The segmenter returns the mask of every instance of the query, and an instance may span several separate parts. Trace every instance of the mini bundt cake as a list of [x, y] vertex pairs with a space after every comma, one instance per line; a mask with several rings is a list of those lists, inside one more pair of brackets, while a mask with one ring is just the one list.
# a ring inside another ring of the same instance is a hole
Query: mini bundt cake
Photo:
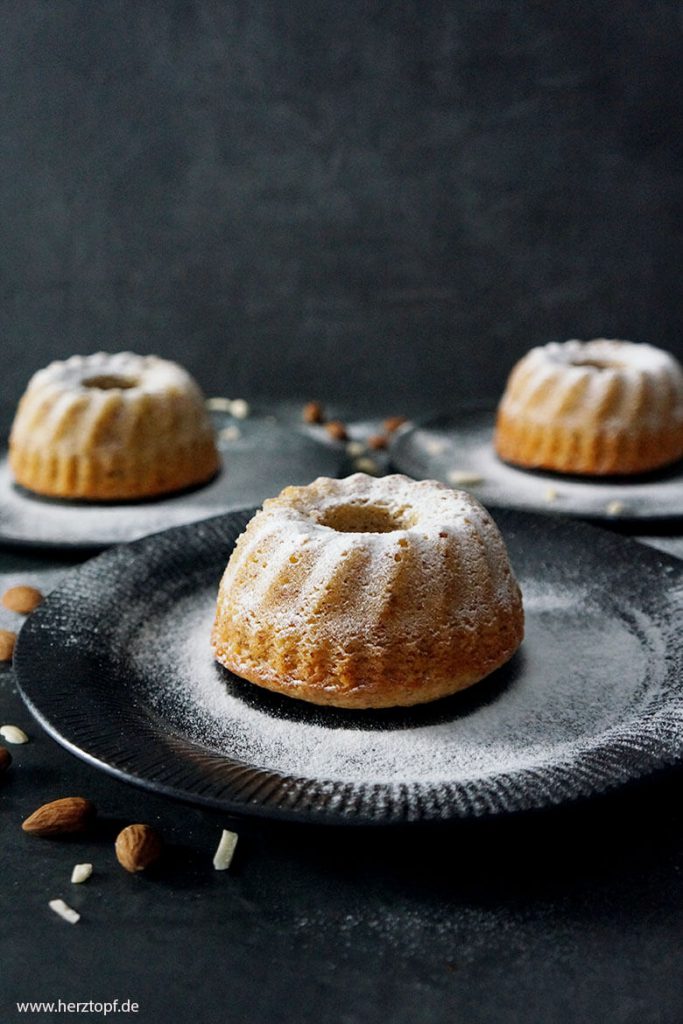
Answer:
[[320, 478], [307, 487], [288, 487], [277, 497], [266, 501], [238, 540], [220, 584], [212, 641], [216, 659], [236, 674], [262, 687], [317, 704], [359, 709], [418, 704], [450, 695], [480, 680], [510, 659], [522, 641], [524, 624], [521, 596], [501, 535], [487, 511], [467, 493], [430, 481], [415, 482], [399, 474], [378, 479], [358, 473], [343, 480]]
[[18, 407], [10, 437], [10, 465], [18, 484], [43, 496], [97, 501], [135, 499], [165, 494], [205, 482], [217, 473], [219, 462], [214, 433], [199, 387], [188, 373], [176, 363], [153, 356], [140, 356], [126, 352], [113, 355], [102, 353], [55, 362], [34, 374]]
[[672, 463], [683, 457], [683, 368], [671, 354], [645, 343], [599, 339], [586, 342], [574, 340], [534, 348], [514, 366], [498, 410], [494, 443], [498, 455], [507, 462], [527, 468], [547, 469], [570, 474], [601, 475], [640, 474]]

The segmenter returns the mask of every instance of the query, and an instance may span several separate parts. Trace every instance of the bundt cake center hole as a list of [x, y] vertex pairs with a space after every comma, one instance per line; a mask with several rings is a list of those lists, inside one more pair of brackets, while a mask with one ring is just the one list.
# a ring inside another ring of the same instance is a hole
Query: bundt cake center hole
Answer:
[[320, 524], [342, 533], [387, 533], [405, 529], [414, 524], [408, 509], [394, 510], [387, 507], [368, 504], [340, 504], [326, 510], [319, 520]]
[[135, 387], [139, 384], [135, 379], [121, 375], [113, 374], [107, 375], [99, 375], [85, 379], [82, 383], [84, 387], [93, 389], [104, 390], [113, 390], [117, 389], [122, 390], [130, 389]]
[[572, 365], [582, 367], [586, 367], [601, 370], [618, 369], [622, 367], [622, 364], [615, 360], [601, 360], [597, 358], [584, 358], [578, 357], [572, 360]]

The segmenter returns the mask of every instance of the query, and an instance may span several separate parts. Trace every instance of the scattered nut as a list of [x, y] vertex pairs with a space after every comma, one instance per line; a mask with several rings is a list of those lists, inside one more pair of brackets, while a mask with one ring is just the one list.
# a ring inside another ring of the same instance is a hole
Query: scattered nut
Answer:
[[16, 633], [5, 629], [0, 629], [0, 662], [7, 662], [12, 660], [16, 640]]
[[81, 915], [76, 911], [70, 907], [61, 899], [57, 899], [49, 901], [49, 907], [59, 916], [69, 923], [76, 924], [80, 919]]
[[302, 418], [304, 422], [311, 424], [320, 424], [324, 422], [324, 412], [323, 407], [319, 401], [311, 401], [304, 406], [302, 412]]
[[118, 861], [128, 872], [133, 873], [143, 871], [160, 857], [162, 850], [162, 843], [158, 834], [149, 826], [145, 824], [133, 824], [123, 829], [119, 834], [115, 843], [115, 850]]
[[368, 440], [368, 448], [375, 450], [382, 450], [387, 448], [388, 442], [388, 436], [379, 434], [371, 436]]
[[86, 829], [96, 814], [96, 809], [93, 803], [86, 799], [78, 797], [69, 797], [56, 800], [43, 805], [30, 815], [22, 824], [22, 829], [29, 834], [43, 837], [80, 832]]
[[93, 870], [93, 865], [89, 863], [84, 863], [82, 864], [76, 864], [73, 869], [71, 877], [71, 883], [76, 884], [81, 884], [91, 877]]
[[452, 484], [463, 486], [475, 486], [484, 482], [484, 478], [473, 472], [462, 470], [450, 470], [447, 474], [448, 481]]
[[233, 858], [238, 839], [238, 834], [228, 830], [223, 830], [220, 841], [213, 859], [213, 865], [216, 870], [227, 870], [229, 867]]
[[232, 400], [224, 397], [211, 397], [205, 400], [205, 407], [210, 411], [230, 413], [232, 405]]
[[366, 445], [361, 441], [353, 440], [346, 443], [346, 453], [353, 458], [361, 456], [366, 452]]
[[606, 509], [606, 513], [610, 516], [618, 516], [624, 512], [626, 507], [623, 502], [617, 500], [613, 500], [607, 504]]
[[425, 450], [431, 456], [437, 457], [445, 453], [449, 447], [449, 442], [442, 438], [425, 437], [422, 443]]
[[393, 433], [402, 425], [407, 422], [407, 418], [404, 416], [396, 415], [387, 418], [384, 422], [384, 428], [389, 433]]
[[325, 424], [325, 429], [334, 440], [345, 441], [348, 439], [348, 434], [345, 426], [343, 422], [339, 420], [332, 420]]
[[8, 742], [16, 745], [20, 745], [29, 742], [29, 737], [23, 730], [16, 726], [12, 725], [3, 725], [0, 729], [0, 735]]
[[10, 610], [23, 614], [28, 614], [33, 611], [43, 601], [43, 595], [39, 590], [33, 587], [24, 585], [19, 585], [9, 589], [3, 594], [2, 601], [3, 605]]
[[248, 402], [243, 399], [235, 399], [230, 404], [230, 413], [235, 419], [244, 420], [250, 415], [251, 410]]
[[10, 766], [13, 760], [11, 755], [9, 751], [4, 747], [0, 747], [0, 775], [4, 774], [4, 773]]
[[550, 486], [546, 488], [544, 495], [546, 502], [552, 503], [557, 500], [559, 495], [557, 490], [554, 486]]
[[233, 424], [219, 430], [218, 435], [219, 439], [231, 442], [239, 440], [242, 435], [240, 428]]
[[362, 472], [371, 475], [378, 475], [380, 472], [380, 467], [374, 459], [367, 457], [362, 457], [355, 460], [353, 464], [355, 469], [359, 472]]

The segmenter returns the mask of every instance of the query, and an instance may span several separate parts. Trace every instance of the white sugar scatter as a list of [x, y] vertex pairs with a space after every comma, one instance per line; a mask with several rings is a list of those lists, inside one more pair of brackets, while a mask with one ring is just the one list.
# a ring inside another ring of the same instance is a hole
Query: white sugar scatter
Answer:
[[[184, 599], [145, 623], [129, 640], [129, 651], [139, 678], [146, 681], [148, 700], [170, 730], [204, 746], [248, 764], [289, 775], [320, 780], [379, 783], [467, 781], [495, 774], [572, 760], [592, 737], [600, 736], [631, 714], [647, 676], [649, 693], [658, 685], [652, 674], [662, 642], [658, 628], [641, 614], [614, 614], [605, 628], [585, 629], [591, 615], [591, 596], [549, 585], [545, 589], [522, 582], [527, 616], [527, 638], [505, 682], [483, 682], [463, 696], [460, 709], [432, 713], [408, 710], [383, 728], [373, 728], [361, 712], [345, 714], [341, 723], [335, 712], [295, 702], [292, 715], [275, 710], [269, 695], [233, 678], [215, 662], [209, 641], [216, 601], [213, 587]], [[604, 623], [604, 604], [593, 606], [595, 620]]]

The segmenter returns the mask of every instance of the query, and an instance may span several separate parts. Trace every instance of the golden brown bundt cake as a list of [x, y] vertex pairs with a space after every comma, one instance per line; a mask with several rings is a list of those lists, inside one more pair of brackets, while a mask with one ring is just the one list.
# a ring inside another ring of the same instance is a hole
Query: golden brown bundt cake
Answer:
[[277, 497], [266, 501], [238, 540], [220, 585], [212, 642], [217, 660], [236, 674], [263, 687], [318, 704], [350, 708], [386, 707], [418, 704], [446, 696], [477, 682], [511, 658], [523, 639], [523, 612], [520, 591], [510, 567], [505, 545], [490, 515], [471, 495], [432, 481], [415, 482], [399, 474], [378, 479], [359, 473], [342, 480], [320, 478], [307, 487], [288, 487]]
[[494, 443], [498, 455], [507, 462], [527, 468], [547, 469], [565, 473], [595, 475], [643, 473], [674, 462], [683, 456], [683, 368], [671, 354], [647, 344], [601, 339], [585, 342], [574, 340], [534, 348], [514, 366], [498, 410]]
[[55, 362], [34, 374], [19, 405], [10, 436], [10, 466], [19, 485], [44, 496], [98, 500], [138, 499], [168, 493], [207, 481], [216, 473], [220, 465], [213, 429], [199, 388], [190, 375], [176, 363], [153, 356], [143, 357], [126, 352], [113, 355], [102, 353]]

